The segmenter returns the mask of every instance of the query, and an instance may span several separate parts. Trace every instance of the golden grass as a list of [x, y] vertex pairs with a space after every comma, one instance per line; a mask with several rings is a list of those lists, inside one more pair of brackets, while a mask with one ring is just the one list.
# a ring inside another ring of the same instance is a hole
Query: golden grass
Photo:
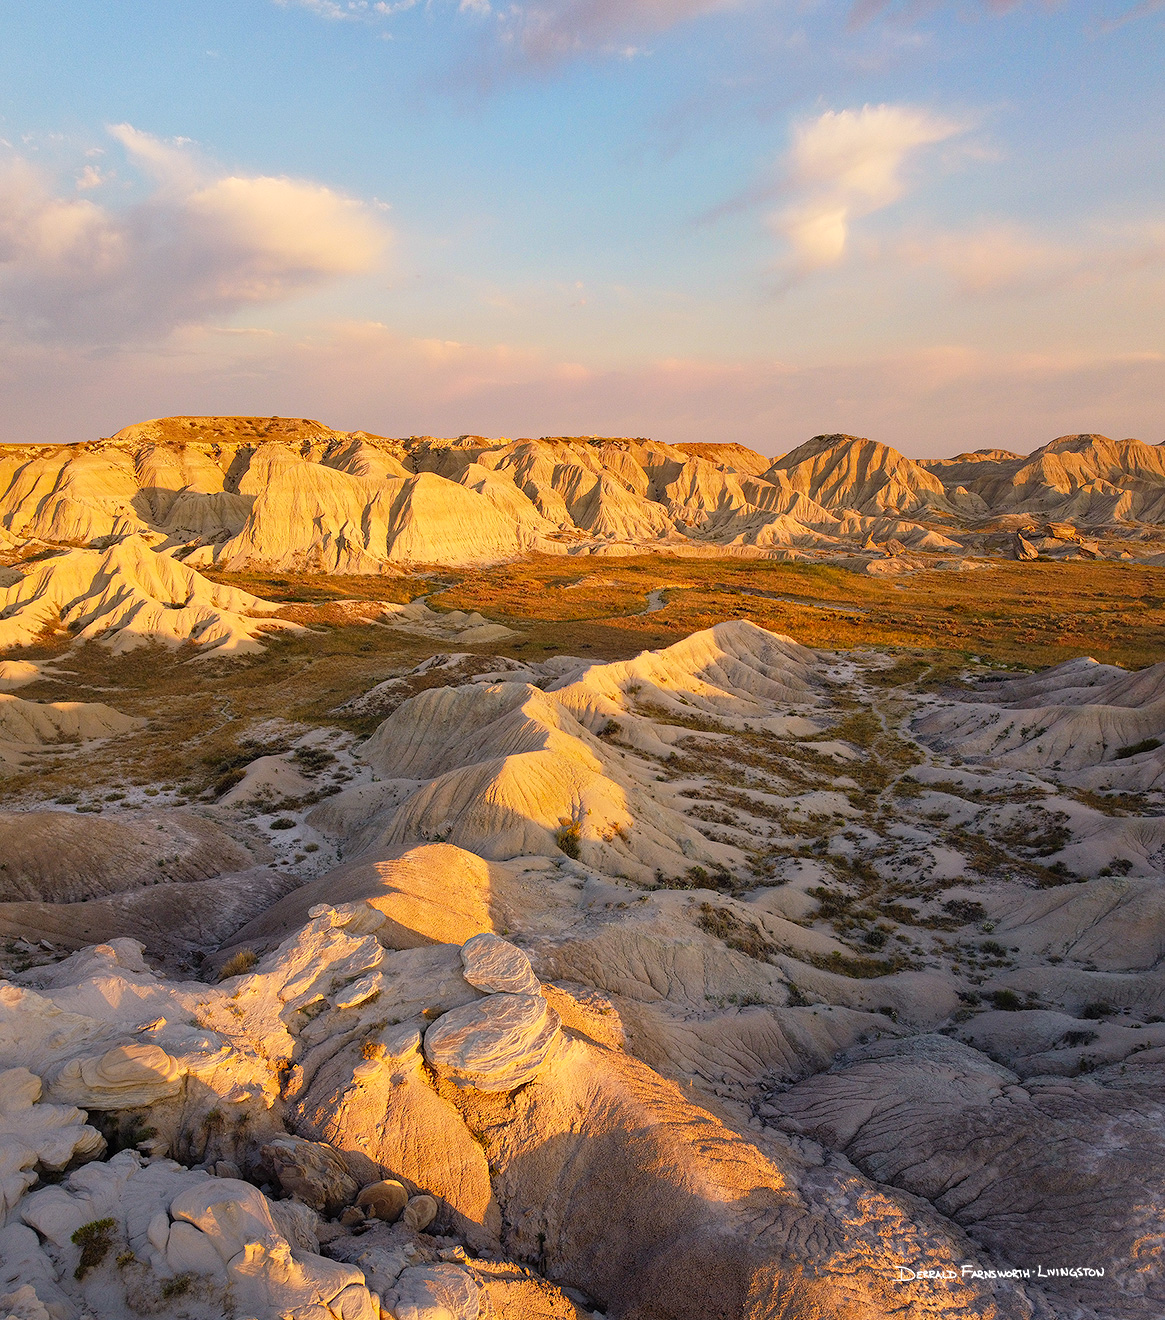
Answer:
[[[646, 556], [623, 560], [542, 557], [471, 572], [429, 599], [434, 608], [474, 609], [529, 632], [527, 654], [546, 648], [589, 651], [605, 658], [631, 655], [644, 648], [661, 646], [725, 618], [743, 617], [812, 646], [905, 648], [951, 654], [960, 662], [973, 654], [1000, 664], [1043, 667], [1083, 653], [1135, 668], [1157, 661], [1165, 652], [1165, 568], [1112, 562], [991, 562], [989, 567], [962, 572], [932, 569], [899, 580], [883, 580], [824, 565], [724, 559], [699, 560]], [[669, 593], [663, 610], [643, 615], [649, 592], [661, 588]]]
[[[237, 660], [196, 659], [197, 651], [145, 647], [117, 658], [93, 643], [68, 654], [66, 639], [19, 653], [28, 659], [52, 658], [72, 673], [55, 682], [35, 682], [19, 694], [37, 700], [103, 701], [151, 721], [143, 732], [55, 764], [29, 769], [2, 780], [9, 802], [132, 782], [179, 784], [191, 796], [206, 792], [248, 752], [256, 724], [277, 719], [369, 733], [378, 719], [335, 715], [335, 707], [438, 651], [457, 649], [536, 660], [558, 652], [609, 661], [665, 645], [726, 618], [745, 617], [814, 647], [872, 647], [894, 651], [894, 663], [880, 674], [884, 686], [944, 684], [959, 676], [973, 655], [995, 665], [1040, 668], [1082, 654], [1136, 668], [1165, 656], [1165, 568], [1103, 562], [998, 563], [969, 573], [929, 570], [892, 583], [828, 566], [753, 560], [642, 557], [620, 559], [539, 557], [477, 570], [417, 570], [384, 577], [331, 577], [319, 574], [211, 574], [216, 579], [286, 603], [286, 612], [311, 629], [298, 635], [271, 634], [264, 655]], [[484, 646], [452, 644], [345, 620], [337, 600], [408, 601], [426, 593], [434, 609], [475, 609], [518, 630], [520, 637]], [[858, 712], [846, 736], [889, 752], [895, 740], [859, 723]], [[650, 592], [664, 589], [664, 608], [644, 614]], [[795, 767], [786, 757], [781, 770], [796, 779]]]

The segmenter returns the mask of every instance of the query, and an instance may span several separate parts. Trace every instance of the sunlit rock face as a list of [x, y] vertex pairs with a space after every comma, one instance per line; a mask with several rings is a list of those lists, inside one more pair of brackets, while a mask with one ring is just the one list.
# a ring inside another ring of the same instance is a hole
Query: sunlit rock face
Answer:
[[[0, 996], [0, 1316], [110, 1319], [157, 1314], [327, 1320], [516, 1316], [522, 1319], [703, 1320], [706, 1316], [1135, 1320], [1165, 1308], [1159, 1263], [1165, 914], [1160, 898], [1159, 675], [1080, 661], [1019, 679], [920, 691], [900, 681], [893, 656], [821, 653], [737, 618], [617, 664], [561, 656], [477, 668], [422, 661], [418, 687], [369, 720], [334, 794], [284, 798], [285, 827], [257, 837], [274, 792], [300, 793], [324, 758], [318, 729], [239, 767], [238, 796], [177, 808], [119, 801], [98, 817], [47, 803], [0, 818], [0, 916], [11, 930]], [[276, 871], [276, 835], [314, 832], [330, 851], [311, 876]], [[1105, 1274], [999, 1276], [1038, 1266], [1104, 1267]]]
[[[819, 1170], [788, 1151], [773, 1161], [627, 1054], [571, 1031], [539, 993], [463, 990], [461, 1006], [448, 1007], [444, 978], [460, 966], [482, 972], [482, 938], [473, 947], [437, 946], [426, 964], [413, 949], [390, 954], [374, 939], [379, 914], [364, 904], [322, 911], [247, 974], [216, 987], [159, 982], [124, 952], [140, 992], [136, 1009], [83, 957], [53, 977], [53, 988], [34, 1002], [9, 997], [9, 1016], [60, 1014], [60, 1002], [118, 1005], [106, 1029], [141, 1034], [138, 1017], [162, 1004], [196, 1005], [209, 1022], [196, 1049], [179, 1056], [153, 1046], [116, 1046], [95, 1057], [89, 1031], [55, 1037], [57, 1089], [85, 1084], [95, 1108], [148, 1113], [158, 1126], [143, 1141], [151, 1155], [128, 1149], [102, 1162], [102, 1140], [79, 1111], [38, 1101], [39, 1079], [27, 1068], [6, 1072], [6, 1121], [16, 1130], [24, 1167], [81, 1164], [59, 1184], [29, 1191], [35, 1172], [4, 1183], [21, 1251], [21, 1282], [44, 1308], [74, 1297], [104, 1315], [132, 1313], [181, 1287], [201, 1315], [234, 1302], [256, 1315], [289, 1317], [309, 1312], [337, 1316], [473, 1314], [485, 1285], [456, 1241], [525, 1259], [539, 1255], [550, 1279], [572, 1280], [616, 1315], [693, 1313], [719, 1295], [732, 1307], [780, 1305], [783, 1292], [820, 1307], [885, 1306], [891, 1294], [875, 1266], [883, 1251], [952, 1250], [934, 1215], [912, 1216], [853, 1172]], [[412, 1139], [413, 1165], [394, 1182], [402, 1197], [387, 1196], [384, 1159], [394, 1147], [346, 1124], [353, 1090], [428, 1094], [429, 1102], [389, 1099], [376, 1125]], [[943, 1290], [943, 1314], [984, 1315], [989, 1294], [974, 1284]], [[347, 1008], [343, 988], [370, 967], [382, 975], [377, 1003]], [[520, 949], [496, 937], [484, 943], [492, 967], [531, 972]], [[326, 1130], [331, 1142], [277, 1134], [285, 1123]], [[456, 1178], [457, 1150], [472, 1147], [484, 1161]], [[148, 1030], [171, 1043], [182, 1031], [155, 1018]], [[192, 1154], [199, 1142], [197, 1168], [166, 1158], [166, 1149]], [[698, 1281], [680, 1291], [674, 1272], [698, 1269]], [[270, 1176], [265, 1192], [234, 1175]], [[833, 1278], [829, 1262], [845, 1257], [850, 1271]], [[1025, 1300], [997, 1314], [1034, 1315]], [[388, 1028], [373, 1012], [407, 1019]], [[868, 1268], [855, 1279], [854, 1262], [865, 1256]]]
[[[556, 553], [621, 553], [643, 548], [770, 554], [882, 548], [878, 561], [920, 551], [1016, 553], [1014, 539], [987, 547], [980, 532], [995, 517], [1009, 535], [1022, 526], [1042, 535], [1035, 553], [1081, 553], [1080, 530], [1130, 520], [1154, 525], [1165, 521], [1165, 462], [1155, 446], [1092, 435], [1065, 436], [1024, 458], [999, 450], [918, 463], [873, 440], [839, 434], [818, 436], [773, 461], [739, 445], [672, 446], [642, 439], [400, 440], [336, 431], [306, 419], [169, 418], [126, 428], [110, 439], [87, 445], [10, 448], [0, 469], [0, 529], [9, 541], [101, 549], [119, 543], [174, 551], [186, 565], [381, 574], [400, 564], [468, 565], [507, 559], [528, 550]], [[140, 595], [139, 610], [149, 614], [178, 598], [195, 613], [187, 620], [154, 620], [160, 632], [186, 626], [210, 631], [219, 646], [238, 647], [250, 640], [233, 601], [200, 600], [175, 564], [146, 569], [139, 549], [130, 563], [102, 562], [105, 575], [124, 574]]]

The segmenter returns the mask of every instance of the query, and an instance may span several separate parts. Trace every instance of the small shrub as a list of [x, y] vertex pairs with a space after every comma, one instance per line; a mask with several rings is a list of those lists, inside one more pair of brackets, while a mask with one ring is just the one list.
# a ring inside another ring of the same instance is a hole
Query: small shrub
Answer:
[[112, 1218], [103, 1218], [81, 1226], [72, 1234], [71, 1241], [82, 1249], [80, 1259], [73, 1276], [79, 1280], [83, 1278], [87, 1271], [100, 1265], [112, 1247], [116, 1221]]
[[1083, 1046], [1091, 1043], [1098, 1038], [1097, 1033], [1089, 1030], [1074, 1030], [1066, 1033], [1059, 1042], [1060, 1046], [1067, 1048]]
[[1008, 989], [994, 991], [991, 997], [993, 1005], [997, 1010], [1012, 1011], [1019, 1011], [1023, 1005], [1019, 995]]
[[245, 779], [245, 771], [241, 768], [236, 767], [227, 771], [215, 780], [212, 791], [216, 797], [222, 797]]
[[296, 823], [293, 819], [286, 817], [281, 817], [271, 822], [269, 828], [273, 830], [283, 830], [295, 828]]
[[1085, 1004], [1078, 1016], [1085, 1020], [1100, 1020], [1112, 1015], [1116, 1011], [1113, 1006], [1103, 1001], [1092, 1001]]
[[300, 769], [308, 774], [317, 774], [327, 766], [335, 762], [337, 758], [333, 753], [322, 748], [314, 747], [302, 747], [295, 750], [293, 757]]
[[564, 819], [555, 835], [555, 842], [560, 851], [570, 858], [576, 860], [580, 857], [581, 825], [577, 822]]
[[759, 961], [767, 961], [771, 953], [777, 952], [776, 947], [767, 940], [757, 926], [740, 920], [730, 910], [705, 902], [700, 905], [697, 923], [705, 932], [725, 942], [727, 946]]
[[1149, 737], [1137, 743], [1121, 747], [1114, 753], [1114, 759], [1126, 759], [1161, 747], [1161, 740], [1153, 737]]
[[223, 981], [251, 970], [259, 961], [257, 954], [252, 949], [240, 949], [221, 968], [219, 980]]
[[310, 854], [319, 851], [319, 845], [315, 843], [309, 843], [304, 846], [304, 852]]
[[963, 924], [968, 924], [980, 921], [985, 917], [985, 910], [982, 903], [972, 900], [956, 899], [947, 901], [943, 905], [943, 910], [951, 917]]
[[163, 1298], [169, 1299], [181, 1296], [188, 1292], [193, 1282], [193, 1276], [188, 1273], [182, 1273], [164, 1282], [161, 1289]]
[[902, 969], [904, 961], [900, 956], [879, 959], [870, 957], [842, 955], [838, 950], [826, 955], [813, 954], [806, 960], [816, 967], [855, 979], [872, 979], [891, 974]]

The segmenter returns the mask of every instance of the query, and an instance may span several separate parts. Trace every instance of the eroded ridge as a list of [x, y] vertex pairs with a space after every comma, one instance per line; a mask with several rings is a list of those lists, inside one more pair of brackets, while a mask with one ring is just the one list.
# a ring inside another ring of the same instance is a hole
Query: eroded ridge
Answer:
[[[385, 716], [364, 742], [315, 730], [254, 758], [219, 804], [62, 814], [61, 857], [1, 874], [0, 918], [43, 938], [9, 942], [0, 999], [4, 1304], [17, 1315], [152, 1314], [374, 1317], [659, 1317], [836, 1315], [1138, 1317], [1165, 1307], [1158, 1257], [1165, 1035], [1157, 675], [1079, 661], [1033, 677], [950, 681], [876, 652], [824, 653], [736, 619], [626, 661], [428, 662], [358, 699]], [[304, 788], [324, 773], [337, 780], [326, 797]], [[167, 865], [150, 876], [151, 837]], [[204, 926], [176, 916], [199, 902]]]

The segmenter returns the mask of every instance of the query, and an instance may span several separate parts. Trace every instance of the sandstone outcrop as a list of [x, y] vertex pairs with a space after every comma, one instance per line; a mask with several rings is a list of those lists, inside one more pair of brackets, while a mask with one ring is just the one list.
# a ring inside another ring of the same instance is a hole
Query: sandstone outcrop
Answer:
[[278, 607], [232, 587], [215, 584], [166, 552], [153, 548], [141, 535], [125, 536], [106, 550], [72, 549], [27, 567], [15, 585], [0, 587], [0, 649], [33, 644], [46, 634], [66, 629], [80, 640], [97, 640], [118, 654], [152, 642], [174, 646], [189, 642], [219, 654], [247, 654], [263, 649], [257, 638], [264, 630], [296, 628], [294, 624], [270, 618]]

